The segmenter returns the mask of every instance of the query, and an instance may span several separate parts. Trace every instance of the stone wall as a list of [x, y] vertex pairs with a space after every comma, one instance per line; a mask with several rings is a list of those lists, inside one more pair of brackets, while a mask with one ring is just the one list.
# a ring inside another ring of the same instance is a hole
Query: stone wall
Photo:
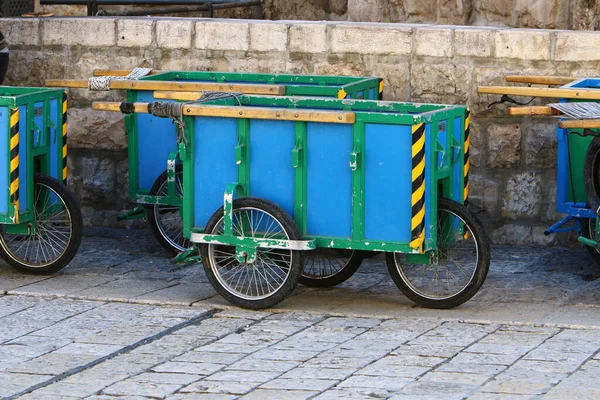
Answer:
[[[551, 244], [557, 238], [543, 236], [544, 229], [560, 217], [555, 211], [556, 138], [554, 121], [547, 118], [515, 118], [506, 116], [506, 105], [488, 108], [488, 104], [500, 97], [477, 94], [477, 85], [504, 84], [505, 74], [530, 74], [588, 76], [597, 75], [600, 34], [588, 32], [393, 24], [314, 22], [148, 18], [53, 18], [49, 19], [3, 19], [0, 27], [11, 43], [11, 62], [6, 84], [40, 86], [49, 78], [88, 78], [95, 68], [131, 68], [146, 60], [155, 69], [208, 70], [250, 72], [379, 76], [385, 79], [385, 99], [402, 101], [468, 104], [472, 111], [471, 205], [483, 220], [497, 243]], [[116, 225], [115, 214], [132, 207], [127, 198], [126, 136], [121, 116], [115, 113], [91, 111], [89, 105], [95, 99], [124, 100], [122, 91], [94, 92], [78, 89], [69, 91], [70, 185], [82, 203], [87, 224]]]

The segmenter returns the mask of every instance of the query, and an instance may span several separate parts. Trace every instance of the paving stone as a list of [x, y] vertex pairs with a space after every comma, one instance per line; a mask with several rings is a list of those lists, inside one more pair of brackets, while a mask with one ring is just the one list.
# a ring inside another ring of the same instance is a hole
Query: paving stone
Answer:
[[364, 358], [346, 358], [340, 357], [318, 356], [307, 361], [303, 366], [315, 367], [338, 368], [343, 369], [354, 368], [358, 369], [364, 367], [372, 361]]
[[73, 368], [85, 365], [97, 359], [97, 356], [68, 354], [59, 354], [49, 353], [11, 368], [10, 371], [15, 372], [35, 374], [48, 374], [57, 375]]
[[[3, 317], [32, 307], [39, 303], [42, 300], [27, 297], [13, 296], [2, 296], [0, 299], [0, 317]], [[0, 278], [0, 282], [4, 281], [4, 277]], [[2, 318], [0, 318], [0, 321], [2, 321]]]
[[420, 376], [431, 370], [431, 367], [413, 366], [408, 366], [396, 364], [389, 364], [385, 362], [385, 359], [382, 359], [361, 369], [354, 374], [357, 375], [378, 376], [387, 377], [402, 377], [415, 379]]
[[46, 295], [59, 296], [63, 296], [71, 294], [95, 287], [106, 283], [115, 280], [115, 277], [91, 275], [68, 275], [60, 276], [55, 277], [16, 288], [9, 291], [10, 294], [20, 295], [41, 296]]
[[338, 384], [337, 387], [342, 388], [350, 387], [359, 388], [373, 388], [384, 389], [390, 391], [398, 391], [410, 383], [415, 381], [413, 379], [405, 378], [392, 377], [372, 376], [353, 376]]
[[118, 382], [104, 389], [101, 393], [114, 396], [134, 395], [138, 395], [150, 397], [165, 397], [168, 395], [173, 393], [183, 386], [179, 384], [167, 384], [147, 382], [138, 382], [130, 379], [124, 381]]
[[234, 382], [252, 382], [263, 383], [271, 380], [280, 375], [280, 373], [276, 372], [263, 372], [255, 371], [251, 372], [247, 371], [235, 371], [229, 370], [227, 371], [221, 371], [213, 374], [205, 378], [203, 380]]
[[428, 344], [404, 344], [389, 354], [402, 356], [407, 355], [413, 355], [425, 357], [451, 357], [455, 355], [465, 348], [464, 346], [457, 346], [446, 344], [438, 344], [434, 345]]
[[[4, 294], [9, 291], [17, 289], [27, 285], [42, 281], [50, 278], [46, 276], [35, 276], [31, 275], [15, 274], [11, 271], [10, 273], [0, 273], [0, 293]], [[0, 306], [0, 311], [2, 308]]]
[[132, 353], [153, 354], [158, 353], [178, 355], [191, 350], [199, 346], [201, 346], [214, 341], [213, 337], [190, 336], [180, 335], [168, 335], [150, 343], [139, 347], [133, 350]]
[[471, 374], [452, 372], [444, 372], [432, 371], [427, 373], [418, 380], [421, 382], [442, 382], [460, 384], [479, 386], [491, 378], [493, 376], [481, 374]]
[[280, 350], [270, 347], [265, 349], [262, 349], [254, 353], [247, 356], [248, 359], [273, 360], [278, 361], [306, 361], [321, 353], [318, 351], [312, 351], [290, 350]]
[[284, 373], [300, 365], [300, 362], [294, 361], [285, 361], [263, 360], [251, 359], [245, 358], [226, 367], [225, 370], [257, 371], [278, 372]]
[[431, 382], [413, 381], [413, 382], [406, 384], [398, 394], [424, 395], [427, 396], [434, 392], [436, 396], [439, 396], [444, 398], [463, 398], [478, 387], [475, 385], [469, 385], [441, 382]]
[[184, 387], [179, 391], [182, 393], [201, 393], [224, 394], [242, 395], [249, 392], [261, 384], [258, 382], [244, 382], [222, 381], [217, 381], [201, 380]]
[[292, 390], [297, 390], [308, 391], [312, 390], [321, 391], [325, 390], [333, 386], [339, 382], [338, 380], [326, 379], [312, 377], [310, 378], [279, 378], [268, 381], [259, 387], [262, 389]]
[[120, 279], [80, 291], [76, 293], [79, 298], [91, 300], [116, 301], [127, 301], [129, 298], [133, 298], [151, 292], [171, 286], [174, 284], [166, 281], [158, 280]]
[[241, 399], [248, 400], [260, 400], [267, 399], [290, 400], [299, 400], [308, 399], [319, 393], [318, 391], [294, 390], [277, 390], [265, 389], [261, 388], [239, 398]]
[[236, 395], [221, 394], [209, 393], [205, 394], [201, 393], [198, 394], [194, 393], [187, 393], [185, 394], [179, 394], [171, 396], [166, 397], [167, 400], [233, 400], [239, 397]]
[[482, 392], [497, 393], [513, 394], [536, 395], [542, 394], [550, 390], [552, 386], [550, 384], [524, 381], [510, 381], [506, 380], [498, 381], [493, 380], [487, 383], [480, 389]]
[[338, 399], [343, 400], [362, 400], [376, 398], [388, 398], [392, 395], [387, 390], [374, 388], [334, 388], [336, 389], [329, 390], [315, 397], [315, 399], [322, 400], [334, 400]]
[[148, 382], [162, 384], [176, 384], [187, 385], [200, 379], [201, 379], [201, 376], [181, 373], [159, 373], [147, 372], [136, 376], [131, 379], [141, 383], [144, 382]]
[[389, 365], [397, 365], [414, 366], [431, 367], [435, 366], [445, 361], [445, 357], [421, 356], [417, 355], [413, 355], [393, 354], [399, 352], [396, 351], [385, 357], [380, 360]]
[[544, 399], [555, 400], [567, 400], [569, 399], [592, 400], [600, 398], [600, 390], [596, 389], [578, 388], [565, 388], [556, 386], [549, 391], [543, 396]]
[[158, 372], [178, 373], [200, 375], [209, 375], [221, 369], [225, 366], [222, 364], [198, 363], [174, 362], [167, 362], [167, 363], [159, 365], [153, 368], [153, 371]]
[[191, 351], [175, 358], [171, 361], [177, 362], [198, 363], [202, 363], [219, 364], [228, 365], [233, 363], [237, 361], [246, 356], [246, 354], [242, 353], [228, 353], [216, 352], [218, 353], [209, 352]]
[[84, 343], [73, 343], [59, 349], [54, 352], [54, 354], [63, 354], [84, 355], [97, 356], [97, 358], [109, 355], [118, 351], [124, 347], [117, 345], [98, 344]]
[[211, 286], [207, 284], [201, 285], [189, 283], [178, 283], [178, 284], [152, 291], [135, 297], [136, 301], [141, 303], [163, 305], [167, 304], [174, 305], [190, 305], [198, 301], [210, 298], [217, 295], [217, 294]]
[[36, 397], [51, 396], [55, 396], [55, 398], [62, 398], [62, 396], [68, 396], [82, 398], [95, 394], [104, 388], [104, 386], [100, 386], [90, 385], [88, 382], [79, 384], [61, 382], [57, 382], [50, 385], [31, 392], [31, 395]]
[[315, 377], [319, 379], [334, 380], [342, 380], [347, 378], [357, 370], [353, 368], [343, 369], [338, 368], [308, 367], [300, 366], [302, 367], [295, 368], [283, 374], [280, 378], [285, 379], [299, 378], [306, 379], [310, 379], [311, 377]]
[[506, 365], [510, 365], [520, 358], [522, 356], [518, 354], [490, 354], [468, 353], [462, 353], [457, 355], [454, 359], [457, 363], [489, 364]]

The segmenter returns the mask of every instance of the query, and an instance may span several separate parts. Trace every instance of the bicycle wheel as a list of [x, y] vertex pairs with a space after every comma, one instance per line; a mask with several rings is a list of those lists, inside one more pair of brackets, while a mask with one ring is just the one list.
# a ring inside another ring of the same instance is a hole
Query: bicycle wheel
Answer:
[[[597, 226], [597, 220], [594, 218], [580, 218], [579, 220], [581, 231], [581, 235], [586, 238], [598, 241], [600, 240], [600, 226]], [[585, 245], [585, 247], [596, 264], [600, 264], [600, 250], [596, 247], [589, 246]]]
[[[266, 248], [258, 248], [256, 261], [241, 263], [235, 259], [235, 246], [201, 244], [200, 249], [207, 277], [217, 292], [232, 304], [245, 308], [260, 309], [271, 307], [285, 299], [297, 285], [301, 274], [304, 258], [301, 251]], [[244, 237], [269, 238], [289, 240], [300, 240], [301, 236], [290, 216], [278, 206], [272, 202], [257, 198], [250, 197], [233, 200], [233, 235]], [[223, 206], [208, 221], [205, 228], [205, 233], [223, 234], [224, 230]]]
[[318, 249], [307, 252], [305, 256], [305, 263], [302, 275], [300, 279], [300, 283], [309, 287], [318, 287], [322, 288], [335, 286], [347, 280], [357, 271], [363, 260], [363, 252], [359, 251], [348, 250], [340, 251], [339, 249], [319, 248]]
[[490, 257], [490, 242], [480, 222], [464, 205], [448, 199], [440, 198], [438, 202], [438, 215], [437, 240], [438, 262], [425, 264], [413, 263], [408, 262], [410, 255], [399, 253], [386, 253], [386, 261], [388, 270], [394, 281], [403, 294], [416, 303], [428, 308], [436, 308], [443, 309], [455, 307], [467, 301], [475, 295], [485, 280], [489, 269]]
[[33, 189], [33, 203], [36, 232], [30, 235], [8, 233], [4, 224], [0, 231], [0, 255], [6, 262], [19, 271], [36, 274], [48, 274], [56, 272], [63, 268], [72, 260], [80, 246], [82, 231], [82, 215], [75, 199], [62, 183], [51, 177], [35, 173]]
[[[149, 225], [153, 234], [161, 246], [170, 254], [175, 255], [189, 248], [191, 244], [188, 239], [183, 236], [183, 222], [181, 216], [181, 207], [161, 204], [145, 205]], [[151, 189], [151, 195], [164, 196], [168, 196], [167, 175], [167, 171], [164, 171], [157, 179], [154, 183]], [[181, 165], [176, 165], [175, 182], [176, 196], [183, 197], [183, 169]]]

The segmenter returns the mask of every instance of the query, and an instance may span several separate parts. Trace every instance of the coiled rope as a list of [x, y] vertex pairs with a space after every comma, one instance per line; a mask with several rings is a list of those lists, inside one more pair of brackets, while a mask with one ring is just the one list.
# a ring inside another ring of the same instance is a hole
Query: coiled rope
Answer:
[[189, 105], [230, 98], [233, 97], [237, 100], [239, 106], [241, 103], [239, 96], [244, 93], [238, 92], [207, 91], [202, 93], [199, 99], [191, 102], [152, 102], [148, 104], [148, 112], [154, 116], [165, 118], [172, 118], [173, 122], [177, 125], [178, 138], [178, 142], [182, 141], [187, 145], [187, 139], [185, 135], [185, 124], [183, 120], [183, 108]]
[[128, 75], [124, 76], [107, 76], [95, 77], [89, 78], [88, 83], [88, 88], [91, 90], [105, 90], [103, 91], [110, 90], [110, 82], [113, 80], [136, 80], [149, 74], [152, 70], [152, 68], [134, 68]]

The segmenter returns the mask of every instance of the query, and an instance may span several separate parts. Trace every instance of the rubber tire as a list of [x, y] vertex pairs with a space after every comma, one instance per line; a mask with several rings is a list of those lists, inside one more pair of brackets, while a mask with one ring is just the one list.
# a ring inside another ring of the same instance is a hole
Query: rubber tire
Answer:
[[466, 302], [476, 294], [484, 282], [489, 269], [491, 254], [491, 250], [490, 241], [481, 223], [474, 214], [469, 211], [464, 205], [449, 199], [441, 198], [438, 201], [438, 211], [449, 211], [461, 218], [470, 229], [477, 244], [479, 251], [479, 257], [475, 271], [470, 282], [459, 292], [453, 296], [442, 299], [432, 299], [421, 295], [412, 289], [409, 285], [405, 283], [397, 268], [393, 251], [386, 253], [386, 263], [390, 274], [393, 280], [402, 293], [411, 300], [420, 305], [427, 308], [444, 309], [453, 308]]
[[[337, 272], [331, 275], [317, 278], [315, 275], [308, 275], [303, 272], [303, 273], [300, 279], [300, 283], [307, 287], [320, 288], [327, 288], [335, 286], [342, 283], [350, 278], [357, 271], [361, 264], [364, 256], [362, 251], [352, 251], [351, 249], [349, 254], [340, 252], [340, 258], [347, 258], [345, 265]], [[312, 251], [305, 254], [305, 265], [309, 263]]]
[[[291, 250], [292, 260], [292, 264], [286, 280], [275, 293], [265, 298], [255, 300], [251, 300], [238, 297], [224, 288], [214, 274], [209, 255], [209, 244], [200, 244], [199, 249], [202, 258], [205, 272], [209, 281], [215, 290], [224, 298], [231, 303], [237, 306], [248, 309], [258, 310], [272, 307], [281, 302], [291, 294], [298, 284], [304, 265], [304, 251]], [[285, 211], [276, 204], [270, 201], [254, 197], [246, 197], [233, 200], [233, 210], [244, 208], [256, 208], [268, 213], [279, 222], [288, 235], [290, 240], [301, 240], [302, 237], [293, 220]], [[223, 218], [224, 212], [224, 208], [220, 207], [211, 217], [208, 221], [204, 230], [205, 233], [213, 232], [219, 222]]]
[[591, 209], [599, 215], [600, 205], [600, 137], [596, 136], [591, 142], [586, 152], [584, 163], [583, 177], [585, 190], [588, 203]]
[[[591, 224], [595, 223], [595, 219], [591, 218], [580, 218], [579, 221], [581, 231], [581, 235], [586, 238], [596, 240], [592, 238], [592, 228]], [[584, 245], [594, 262], [600, 265], [600, 251], [597, 247], [593, 247]]]
[[[153, 235], [164, 250], [171, 255], [175, 256], [189, 247], [182, 246], [178, 246], [168, 239], [163, 234], [159, 225], [155, 211], [155, 205], [145, 205], [144, 207], [146, 211], [148, 222]], [[157, 195], [161, 190], [167, 181], [167, 171], [165, 170], [155, 181], [150, 192], [151, 195]], [[181, 180], [183, 177], [183, 168], [181, 164], [176, 165], [176, 176], [181, 174]]]
[[34, 176], [34, 186], [38, 184], [42, 184], [47, 186], [54, 191], [57, 195], [61, 197], [71, 217], [71, 236], [70, 240], [62, 254], [55, 260], [46, 266], [40, 267], [33, 266], [12, 255], [5, 247], [4, 239], [0, 232], [0, 256], [10, 265], [17, 270], [26, 273], [41, 275], [46, 275], [56, 273], [67, 265], [77, 253], [81, 243], [83, 222], [80, 208], [74, 197], [61, 182], [52, 177], [36, 173]]

